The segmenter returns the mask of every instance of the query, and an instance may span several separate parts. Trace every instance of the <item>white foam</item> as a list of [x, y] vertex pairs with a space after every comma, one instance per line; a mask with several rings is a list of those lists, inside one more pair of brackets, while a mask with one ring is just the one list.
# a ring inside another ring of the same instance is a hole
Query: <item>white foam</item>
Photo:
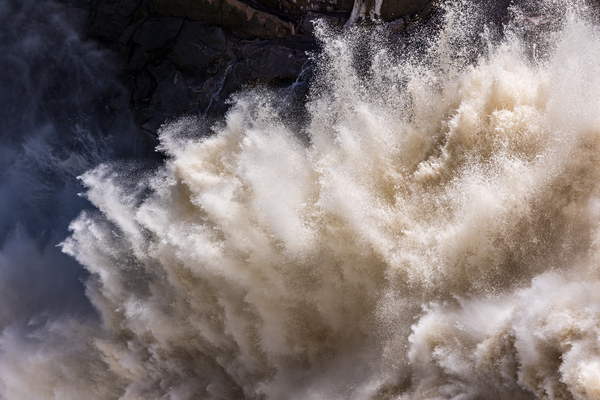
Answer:
[[[151, 177], [131, 179], [106, 164], [84, 175], [89, 197], [102, 214], [86, 212], [73, 222], [63, 248], [93, 272], [87, 292], [102, 316], [102, 327], [76, 338], [93, 344], [81, 353], [96, 352], [103, 374], [87, 377], [97, 398], [111, 398], [99, 391], [108, 375], [116, 377], [110, 387], [123, 398], [234, 398], [260, 396], [267, 398], [356, 399], [378, 398], [423, 399], [511, 398], [594, 399], [600, 392], [598, 236], [600, 167], [599, 36], [597, 27], [582, 16], [582, 6], [544, 9], [560, 27], [535, 20], [527, 36], [539, 35], [540, 51], [534, 55], [519, 26], [507, 27], [504, 40], [477, 45], [476, 16], [470, 8], [451, 9], [439, 36], [430, 40], [424, 56], [406, 54], [399, 59], [379, 43], [378, 34], [355, 29], [337, 35], [318, 27], [324, 46], [310, 103], [309, 146], [275, 111], [276, 96], [263, 92], [241, 94], [214, 136], [200, 138], [181, 134], [193, 130], [193, 120], [183, 120], [162, 128], [161, 147], [170, 157], [163, 169]], [[371, 41], [372, 67], [357, 73], [357, 52]], [[49, 395], [70, 386], [68, 381], [43, 381], [36, 390]], [[19, 382], [2, 376], [4, 397], [17, 399]], [[41, 364], [53, 372], [54, 353], [41, 351]], [[475, 46], [458, 55], [456, 43]], [[68, 361], [61, 368], [77, 368], [77, 361]]]

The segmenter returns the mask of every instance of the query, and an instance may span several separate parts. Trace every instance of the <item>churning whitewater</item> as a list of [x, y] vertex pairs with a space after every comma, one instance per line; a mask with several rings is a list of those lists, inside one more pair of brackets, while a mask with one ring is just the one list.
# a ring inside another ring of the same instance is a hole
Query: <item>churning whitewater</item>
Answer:
[[513, 12], [512, 23], [497, 29], [486, 25], [482, 13], [457, 1], [446, 9], [437, 31], [420, 32], [420, 42], [400, 50], [380, 27], [352, 28], [339, 33], [321, 23], [317, 30], [323, 51], [314, 57], [317, 68], [305, 114], [291, 118], [280, 111], [284, 94], [256, 88], [237, 95], [224, 121], [209, 128], [201, 119], [185, 118], [161, 128], [159, 149], [169, 156], [165, 164], [151, 172], [124, 163], [103, 164], [80, 177], [96, 210], [84, 211], [71, 225], [72, 234], [61, 246], [91, 272], [86, 292], [99, 313], [101, 322], [56, 319], [27, 339], [4, 333], [1, 339], [0, 392], [5, 399], [446, 399], [599, 399], [600, 390], [600, 30], [585, 5], [556, 1]]

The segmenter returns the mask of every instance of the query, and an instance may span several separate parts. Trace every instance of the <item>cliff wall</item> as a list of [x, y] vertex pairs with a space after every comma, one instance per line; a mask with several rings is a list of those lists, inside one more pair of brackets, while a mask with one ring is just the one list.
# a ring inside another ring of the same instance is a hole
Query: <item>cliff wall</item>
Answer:
[[[432, 0], [403, 1], [351, 0], [97, 0], [62, 0], [88, 11], [85, 34], [113, 49], [130, 95], [130, 104], [135, 113], [138, 125], [152, 138], [163, 121], [185, 114], [203, 115], [207, 117], [221, 115], [228, 107], [226, 101], [230, 95], [249, 85], [263, 84], [272, 87], [285, 87], [296, 81], [301, 72], [309, 66], [308, 52], [316, 50], [317, 45], [313, 35], [313, 21], [324, 18], [331, 25], [340, 27], [366, 19], [396, 21], [396, 27], [404, 30], [410, 21], [426, 20], [432, 10]], [[297, 90], [306, 90], [306, 82], [298, 82]]]

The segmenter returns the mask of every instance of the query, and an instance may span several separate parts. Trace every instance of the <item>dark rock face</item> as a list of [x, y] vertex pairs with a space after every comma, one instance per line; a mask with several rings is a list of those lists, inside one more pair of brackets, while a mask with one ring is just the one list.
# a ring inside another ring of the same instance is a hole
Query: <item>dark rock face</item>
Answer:
[[385, 0], [378, 6], [376, 0], [119, 0], [59, 0], [68, 3], [78, 3], [78, 7], [89, 12], [85, 29], [88, 36], [105, 44], [115, 51], [124, 81], [130, 92], [130, 103], [140, 127], [153, 139], [162, 122], [187, 114], [201, 115], [209, 118], [226, 112], [228, 97], [246, 86], [261, 85], [272, 87], [286, 87], [293, 84], [310, 59], [307, 53], [316, 49], [317, 45], [312, 35], [316, 19], [325, 19], [329, 24], [342, 27], [354, 15], [352, 22], [370, 17], [380, 17], [386, 20], [399, 18], [398, 29], [405, 29], [408, 16], [425, 18], [432, 9], [432, 0]]
[[[409, 40], [405, 32], [418, 21], [435, 21], [435, 2], [431, 0], [57, 0], [87, 12], [86, 34], [113, 49], [124, 81], [130, 92], [130, 105], [136, 115], [137, 123], [151, 140], [155, 140], [157, 128], [166, 121], [186, 114], [201, 115], [209, 118], [221, 115], [228, 109], [227, 99], [234, 93], [247, 86], [264, 85], [271, 87], [288, 87], [308, 65], [308, 52], [316, 50], [317, 44], [313, 37], [314, 21], [324, 19], [331, 25], [340, 27], [369, 19], [389, 21], [391, 30], [400, 42]], [[490, 3], [490, 12], [502, 22], [509, 4], [519, 0], [498, 0]], [[307, 85], [295, 85], [303, 88], [305, 94]]]
[[259, 37], [268, 38], [289, 37], [295, 35], [295, 21], [261, 3], [249, 4], [239, 0], [154, 0], [152, 4], [155, 12], [161, 14], [171, 15], [193, 20], [201, 21], [226, 27], [245, 37]]
[[[56, 0], [71, 11], [67, 14], [78, 21], [85, 21], [84, 35], [112, 49], [123, 81], [128, 90], [130, 107], [133, 112], [145, 146], [150, 151], [155, 147], [157, 129], [166, 121], [185, 115], [198, 115], [210, 118], [222, 116], [229, 106], [226, 100], [233, 94], [249, 86], [261, 85], [292, 90], [295, 101], [302, 102], [307, 91], [311, 68], [308, 54], [318, 48], [313, 36], [314, 22], [322, 18], [330, 25], [340, 27], [370, 19], [389, 21], [388, 26], [394, 40], [401, 49], [416, 39], [409, 33], [412, 27], [424, 22], [434, 27], [440, 15], [433, 0]], [[508, 20], [508, 7], [524, 0], [495, 0], [479, 4], [485, 8], [485, 14], [499, 26]], [[302, 79], [297, 79], [303, 70]]]
[[195, 21], [185, 21], [181, 30], [177, 41], [170, 56], [174, 63], [192, 74], [207, 72], [205, 73], [215, 72], [209, 68], [227, 49], [228, 41], [222, 29], [217, 26], [211, 26], [201, 22]]
[[403, 17], [407, 15], [415, 15], [424, 18], [432, 11], [434, 1], [430, 0], [405, 0], [403, 1], [382, 1], [380, 12], [380, 17], [387, 21], [389, 21]]
[[[226, 3], [194, 1], [92, 0], [87, 27], [89, 36], [106, 44], [117, 53], [123, 76], [131, 94], [130, 101], [140, 127], [152, 137], [164, 121], [186, 114], [197, 114], [209, 117], [221, 114], [227, 109], [226, 99], [246, 85], [260, 85], [281, 86], [293, 83], [308, 59], [306, 52], [317, 48], [314, 41], [307, 33], [296, 34], [297, 21], [265, 12], [268, 6], [263, 5], [263, 9], [253, 8], [244, 3]], [[226, 7], [234, 7], [245, 12], [249, 20], [241, 20], [236, 12], [230, 13]], [[212, 7], [220, 3], [219, 12], [205, 13], [207, 7]], [[234, 31], [226, 26], [239, 27]]]
[[131, 18], [141, 2], [141, 0], [103, 0], [101, 1], [93, 1], [91, 5], [91, 12], [89, 30], [90, 36], [102, 40], [112, 42], [116, 42], [124, 31], [126, 30], [131, 22]]
[[250, 41], [242, 38], [225, 28], [201, 22], [172, 17], [145, 20], [133, 34], [125, 47], [126, 70], [128, 71], [132, 93], [131, 102], [138, 115], [140, 125], [148, 132], [154, 133], [165, 120], [185, 114], [197, 114], [208, 116], [222, 114], [227, 108], [225, 100], [245, 85], [257, 85], [281, 86], [293, 83], [308, 59], [306, 52], [315, 48], [314, 40], [306, 38], [295, 38], [271, 40], [257, 39]]

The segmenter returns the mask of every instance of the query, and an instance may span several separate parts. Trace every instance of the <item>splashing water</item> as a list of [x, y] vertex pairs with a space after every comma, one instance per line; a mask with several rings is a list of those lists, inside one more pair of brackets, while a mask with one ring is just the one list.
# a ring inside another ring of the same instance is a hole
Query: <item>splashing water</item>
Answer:
[[[299, 130], [276, 112], [278, 96], [261, 89], [238, 95], [231, 111], [209, 137], [201, 121], [185, 118], [161, 129], [161, 148], [170, 159], [153, 174], [138, 173], [133, 166], [105, 164], [83, 175], [88, 197], [99, 211], [83, 212], [71, 225], [72, 235], [62, 246], [92, 273], [86, 292], [101, 314], [101, 327], [90, 326], [74, 321], [54, 321], [37, 334], [42, 343], [34, 346], [4, 333], [0, 391], [6, 398], [167, 399], [217, 398], [318, 399], [592, 399], [600, 397], [600, 230], [600, 31], [583, 5], [546, 2], [535, 15], [517, 11], [501, 37], [481, 28], [481, 14], [459, 3], [448, 7], [439, 31], [399, 54], [381, 30], [352, 29], [338, 34], [321, 25], [317, 32], [323, 44], [304, 126]], [[36, 383], [24, 390], [27, 374], [36, 374]]]
[[[68, 233], [69, 222], [86, 206], [86, 201], [75, 196], [82, 189], [76, 176], [118, 154], [128, 153], [126, 145], [132, 125], [127, 110], [116, 110], [122, 91], [105, 52], [79, 38], [76, 8], [71, 9], [70, 20], [66, 18], [66, 6], [49, 0], [0, 0], [0, 154], [0, 331], [15, 329], [28, 330], [27, 325], [37, 326], [51, 314], [84, 314], [92, 312], [80, 279], [86, 275], [85, 270], [74, 260], [61, 252], [57, 246]], [[115, 140], [115, 132], [119, 132], [119, 140]]]

